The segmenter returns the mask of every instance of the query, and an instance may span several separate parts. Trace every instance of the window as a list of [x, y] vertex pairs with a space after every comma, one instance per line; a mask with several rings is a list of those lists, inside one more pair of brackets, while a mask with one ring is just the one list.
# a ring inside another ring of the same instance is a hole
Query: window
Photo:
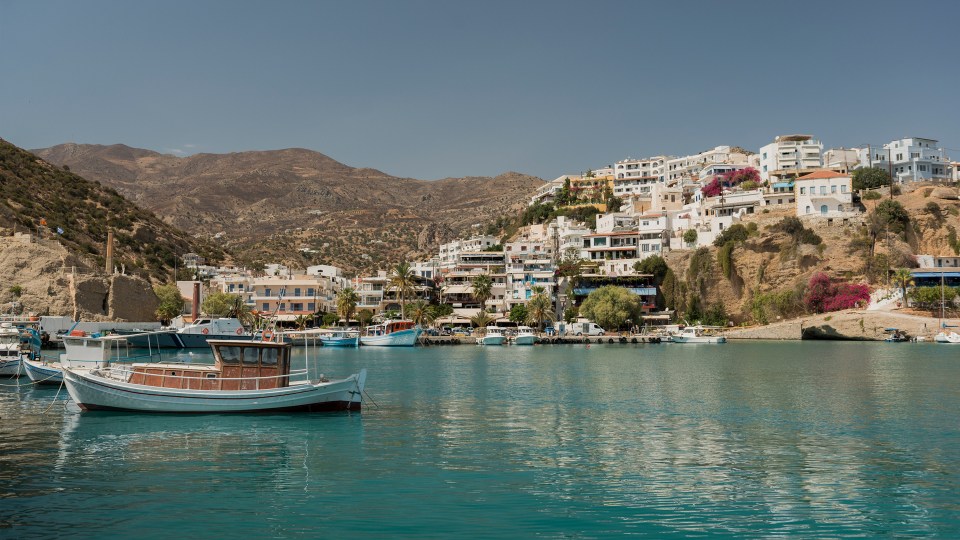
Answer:
[[307, 310], [311, 312], [316, 312], [316, 307], [315, 303], [311, 302], [307, 304]]
[[315, 289], [313, 288], [308, 288], [307, 291], [307, 296], [315, 296]]
[[841, 193], [847, 193], [847, 186], [845, 185], [841, 185]]
[[284, 303], [280, 303], [279, 306], [279, 311], [286, 311], [286, 304]]
[[826, 186], [820, 186], [820, 194], [822, 195], [826, 195]]
[[805, 212], [806, 214], [810, 214], [811, 212], [811, 208], [808, 204], [808, 206], [806, 206]]
[[298, 287], [297, 286], [294, 290], [294, 294], [293, 296], [297, 297], [301, 296], [301, 289]]
[[267, 304], [266, 302], [262, 303], [262, 311], [266, 311], [264, 312], [270, 311], [268, 302]]
[[835, 185], [831, 185], [831, 194], [833, 194], [837, 193], [837, 186]]
[[801, 195], [805, 195], [806, 193], [806, 189], [805, 187], [801, 187], [800, 189], [800, 193]]
[[265, 288], [264, 292], [264, 296], [271, 296], [271, 288], [267, 287], [269, 288]]
[[825, 216], [828, 212], [828, 206], [826, 205], [821, 205], [820, 209], [820, 213]]

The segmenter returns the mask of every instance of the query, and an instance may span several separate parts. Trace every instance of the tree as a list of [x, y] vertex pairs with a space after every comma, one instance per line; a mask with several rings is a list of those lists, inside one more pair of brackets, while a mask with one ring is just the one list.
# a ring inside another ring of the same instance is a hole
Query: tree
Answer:
[[911, 271], [906, 268], [899, 268], [894, 273], [892, 277], [893, 282], [901, 289], [901, 297], [905, 306], [908, 305], [907, 286], [912, 285], [913, 276]]
[[166, 322], [178, 316], [182, 313], [185, 302], [183, 297], [176, 285], [162, 285], [154, 287], [154, 292], [159, 300], [159, 304], [155, 314], [158, 319]]
[[517, 304], [512, 306], [509, 314], [509, 320], [517, 324], [521, 324], [526, 322], [528, 318], [528, 312], [527, 307], [523, 304]]
[[201, 306], [201, 311], [205, 314], [212, 317], [227, 317], [234, 309], [236, 300], [241, 298], [236, 295], [218, 291], [207, 295]]
[[346, 320], [346, 326], [348, 326], [353, 315], [360, 300], [359, 296], [354, 289], [350, 287], [346, 287], [337, 293], [337, 314]]
[[662, 283], [664, 277], [669, 269], [669, 268], [664, 258], [658, 255], [652, 255], [634, 264], [634, 270], [639, 273], [644, 274], [649, 274], [653, 275], [655, 283], [658, 285]]
[[605, 329], [612, 329], [619, 328], [628, 320], [639, 321], [641, 314], [641, 303], [639, 297], [622, 287], [609, 285], [601, 287], [590, 294], [580, 307], [580, 311], [583, 316], [592, 320]]
[[891, 185], [891, 177], [887, 170], [875, 167], [868, 167], [855, 170], [852, 174], [852, 190], [859, 191], [869, 189], [875, 189], [884, 186]]
[[362, 308], [357, 314], [357, 318], [359, 323], [363, 326], [369, 325], [372, 320], [374, 315], [372, 311], [367, 308]]
[[399, 262], [392, 270], [388, 277], [389, 281], [388, 289], [398, 293], [399, 301], [401, 309], [401, 319], [405, 319], [404, 306], [405, 297], [409, 294], [415, 294], [416, 290], [416, 276], [407, 262]]
[[689, 246], [694, 244], [697, 242], [698, 234], [695, 229], [689, 229], [683, 233], [682, 240]]
[[891, 233], [899, 234], [904, 232], [910, 220], [909, 214], [905, 209], [900, 202], [889, 199], [885, 199], [879, 203], [871, 213], [876, 215], [877, 219], [882, 223], [886, 225]]
[[338, 314], [334, 313], [325, 313], [322, 318], [322, 322], [323, 326], [332, 326], [337, 324], [340, 318]]
[[544, 321], [554, 321], [555, 315], [550, 297], [542, 286], [535, 286], [533, 289], [534, 294], [527, 306], [528, 314], [528, 318], [531, 322], [535, 323], [538, 330], [542, 330]]
[[494, 319], [484, 311], [477, 312], [477, 314], [470, 318], [471, 324], [479, 329], [483, 329], [490, 324]]
[[564, 321], [568, 323], [573, 323], [579, 315], [579, 309], [576, 305], [571, 305], [566, 308], [564, 312], [563, 317]]
[[479, 274], [472, 280], [473, 296], [480, 304], [482, 312], [486, 310], [486, 301], [491, 297], [493, 284], [492, 279], [488, 274]]
[[299, 315], [295, 318], [294, 323], [298, 330], [305, 330], [308, 325], [313, 321], [313, 314], [309, 315]]
[[432, 323], [434, 319], [434, 311], [428, 303], [421, 299], [413, 302], [408, 306], [410, 319], [417, 325], [422, 326], [426, 326]]

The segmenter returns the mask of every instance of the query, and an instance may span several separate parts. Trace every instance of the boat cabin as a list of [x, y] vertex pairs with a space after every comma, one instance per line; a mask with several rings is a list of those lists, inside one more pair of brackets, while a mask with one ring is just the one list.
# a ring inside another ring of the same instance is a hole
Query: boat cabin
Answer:
[[281, 388], [289, 386], [290, 360], [292, 347], [290, 343], [226, 340], [209, 340], [215, 359], [215, 365], [167, 364], [135, 364], [129, 382], [133, 384], [170, 388], [197, 390], [259, 390]]
[[389, 321], [383, 324], [367, 327], [367, 336], [374, 336], [387, 335], [396, 332], [406, 330], [412, 330], [416, 326], [413, 321], [405, 320], [400, 320], [396, 321]]

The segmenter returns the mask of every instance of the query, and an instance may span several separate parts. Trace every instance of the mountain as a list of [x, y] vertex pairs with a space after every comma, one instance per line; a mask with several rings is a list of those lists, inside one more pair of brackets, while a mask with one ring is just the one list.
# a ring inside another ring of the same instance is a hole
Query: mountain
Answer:
[[0, 227], [13, 231], [39, 233], [49, 239], [55, 239], [90, 269], [103, 267], [108, 227], [115, 232], [114, 262], [117, 267], [123, 266], [127, 272], [156, 280], [169, 279], [178, 254], [197, 252], [215, 260], [223, 257], [222, 251], [205, 242], [193, 238], [127, 200], [115, 190], [53, 165], [0, 138]]
[[392, 176], [375, 169], [349, 167], [321, 153], [304, 149], [208, 154], [179, 157], [121, 145], [86, 145], [70, 143], [35, 151], [39, 156], [113, 188], [136, 203], [160, 215], [166, 222], [195, 234], [219, 237], [243, 261], [278, 259], [297, 264], [331, 263], [349, 270], [374, 270], [406, 258], [430, 256], [442, 242], [464, 235], [494, 219], [521, 208], [543, 181], [539, 178], [511, 172], [495, 177], [450, 178], [428, 181]]

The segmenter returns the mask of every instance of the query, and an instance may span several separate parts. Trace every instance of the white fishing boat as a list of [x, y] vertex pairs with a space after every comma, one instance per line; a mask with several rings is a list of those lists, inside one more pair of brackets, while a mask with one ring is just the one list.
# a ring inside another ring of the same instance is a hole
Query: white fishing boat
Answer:
[[4, 322], [0, 324], [0, 377], [7, 377], [14, 378], [22, 376], [22, 368], [20, 346], [20, 337], [21, 333], [19, 329], [9, 322]]
[[381, 324], [369, 326], [366, 330], [365, 334], [360, 337], [360, 344], [364, 346], [402, 346], [411, 347], [416, 345], [417, 340], [422, 333], [422, 329], [411, 321], [407, 320], [388, 320]]
[[[241, 322], [235, 318], [215, 318], [203, 317], [178, 329], [168, 328], [168, 332], [164, 334], [142, 333], [127, 333], [129, 345], [138, 348], [158, 347], [163, 348], [206, 348], [208, 340], [250, 340], [255, 336], [247, 331]], [[152, 340], [152, 343], [147, 343], [147, 339]]]
[[696, 326], [688, 326], [680, 330], [672, 335], [672, 341], [675, 343], [692, 343], [715, 344], [727, 343], [726, 337], [720, 333], [720, 327], [715, 327], [698, 325]]
[[947, 332], [945, 330], [940, 332], [933, 338], [936, 343], [951, 344], [960, 344], [960, 334], [954, 331]]
[[214, 355], [215, 365], [171, 363], [120, 363], [111, 360], [114, 342], [123, 338], [109, 336], [102, 338], [88, 338], [85, 347], [90, 352], [71, 358], [69, 349], [63, 360], [63, 379], [71, 398], [84, 410], [118, 410], [150, 412], [226, 413], [230, 412], [360, 410], [366, 375], [365, 369], [344, 379], [330, 380], [319, 374], [309, 374], [309, 359], [304, 370], [290, 370], [292, 345], [283, 342], [243, 340], [208, 340]]
[[477, 344], [491, 346], [499, 346], [504, 344], [505, 336], [502, 329], [496, 326], [487, 326], [483, 336], [476, 338]]
[[536, 334], [531, 327], [525, 326], [519, 326], [517, 329], [517, 333], [512, 339], [512, 343], [515, 345], [533, 345], [537, 342], [538, 338]]
[[62, 368], [60, 362], [41, 359], [35, 359], [23, 358], [23, 367], [24, 371], [31, 381], [36, 384], [43, 384], [58, 385], [62, 383]]

